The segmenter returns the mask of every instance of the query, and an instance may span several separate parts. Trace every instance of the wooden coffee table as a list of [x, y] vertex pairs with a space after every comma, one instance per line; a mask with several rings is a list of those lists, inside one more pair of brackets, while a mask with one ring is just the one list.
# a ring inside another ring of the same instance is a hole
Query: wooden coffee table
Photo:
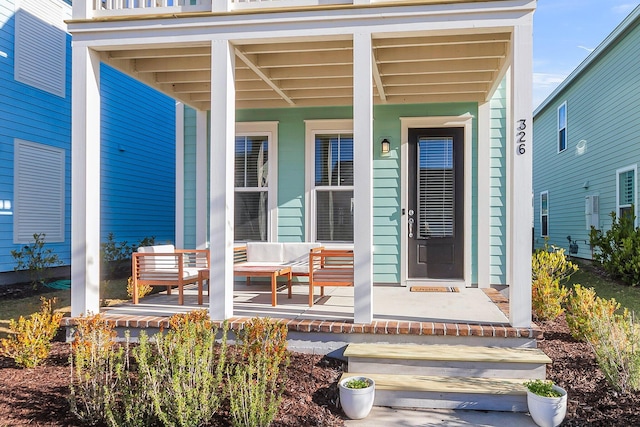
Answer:
[[[250, 285], [250, 277], [270, 277], [271, 279], [272, 306], [277, 306], [277, 278], [279, 277], [286, 276], [287, 280], [288, 294], [288, 298], [292, 299], [292, 290], [291, 286], [292, 272], [291, 267], [285, 266], [245, 266], [241, 264], [234, 266], [234, 276], [246, 276], [247, 285]], [[198, 304], [202, 304], [202, 295], [203, 283], [205, 280], [209, 280], [209, 269], [205, 269], [198, 272]]]
[[246, 276], [247, 285], [250, 285], [250, 277], [271, 277], [272, 306], [277, 306], [277, 277], [287, 276], [288, 298], [292, 298], [292, 290], [291, 286], [292, 272], [291, 267], [287, 266], [246, 266], [241, 264], [234, 266], [234, 276]]

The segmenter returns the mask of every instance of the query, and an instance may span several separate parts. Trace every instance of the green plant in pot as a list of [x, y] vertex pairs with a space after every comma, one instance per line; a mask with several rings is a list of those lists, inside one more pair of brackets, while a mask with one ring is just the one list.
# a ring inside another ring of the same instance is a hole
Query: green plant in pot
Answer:
[[567, 403], [567, 392], [563, 389], [549, 380], [536, 379], [525, 382], [524, 384], [527, 389], [527, 402], [530, 414], [534, 422], [541, 427], [555, 427], [561, 424], [566, 415]]
[[360, 376], [354, 376], [341, 379], [339, 383], [340, 401], [341, 406], [346, 415], [351, 419], [361, 419], [366, 417], [371, 410], [374, 402], [375, 392], [375, 383], [373, 379]]

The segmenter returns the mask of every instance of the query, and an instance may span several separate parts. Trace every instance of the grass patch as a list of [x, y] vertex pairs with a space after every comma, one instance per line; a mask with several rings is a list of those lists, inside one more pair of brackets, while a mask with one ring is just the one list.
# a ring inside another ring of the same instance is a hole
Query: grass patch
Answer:
[[636, 313], [640, 313], [640, 287], [634, 287], [622, 284], [614, 280], [605, 277], [594, 271], [594, 267], [583, 262], [578, 262], [579, 270], [570, 277], [568, 283], [572, 288], [574, 284], [579, 284], [586, 288], [594, 287], [596, 295], [604, 299], [614, 298], [625, 308]]
[[[39, 311], [41, 306], [40, 295], [44, 296], [49, 299], [56, 298], [57, 302], [54, 308], [56, 312], [63, 312], [65, 316], [69, 316], [71, 309], [71, 290], [52, 290], [41, 293], [35, 293], [27, 297], [21, 298], [17, 298], [0, 299], [0, 337], [5, 337], [9, 331], [9, 321], [12, 319], [17, 319], [21, 316], [26, 317]], [[127, 282], [127, 278], [122, 279], [106, 280], [101, 282], [101, 304], [104, 306], [109, 306], [124, 302], [129, 299], [126, 292]], [[31, 286], [27, 284], [24, 286]]]

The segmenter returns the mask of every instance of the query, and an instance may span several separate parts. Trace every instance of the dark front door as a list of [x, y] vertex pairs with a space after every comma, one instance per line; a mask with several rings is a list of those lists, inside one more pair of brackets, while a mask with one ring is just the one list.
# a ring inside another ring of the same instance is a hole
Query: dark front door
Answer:
[[404, 217], [408, 222], [408, 267], [409, 279], [463, 279], [464, 234], [464, 200], [463, 157], [464, 149], [463, 128], [434, 128], [432, 129], [409, 129], [409, 159], [408, 177], [409, 185], [408, 209]]

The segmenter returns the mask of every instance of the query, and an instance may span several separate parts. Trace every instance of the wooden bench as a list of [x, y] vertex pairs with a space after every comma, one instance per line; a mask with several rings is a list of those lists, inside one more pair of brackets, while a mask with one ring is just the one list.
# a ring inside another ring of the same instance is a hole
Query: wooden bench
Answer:
[[[198, 283], [199, 291], [202, 286], [198, 276], [199, 271], [209, 268], [210, 259], [209, 250], [175, 249], [174, 245], [158, 245], [138, 248], [138, 252], [133, 253], [132, 260], [133, 304], [139, 304], [138, 289], [143, 285], [167, 287], [167, 294], [171, 295], [172, 287], [178, 287], [178, 304], [183, 305], [184, 301], [183, 289], [185, 284]], [[199, 304], [203, 303], [199, 298]]]
[[353, 286], [354, 279], [353, 258], [353, 250], [326, 249], [319, 247], [311, 250], [309, 256], [309, 306], [312, 307], [314, 303], [314, 289], [317, 285], [321, 290], [321, 296], [324, 296], [324, 287], [329, 286]]

